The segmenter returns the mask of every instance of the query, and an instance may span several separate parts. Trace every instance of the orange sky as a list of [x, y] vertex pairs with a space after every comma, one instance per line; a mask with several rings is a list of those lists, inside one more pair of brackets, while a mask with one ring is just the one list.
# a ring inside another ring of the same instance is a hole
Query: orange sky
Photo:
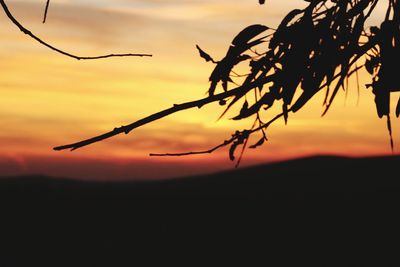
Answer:
[[[52, 147], [93, 136], [131, 122], [180, 102], [203, 98], [208, 87], [208, 78], [213, 66], [200, 59], [194, 45], [199, 45], [216, 58], [221, 58], [235, 34], [248, 25], [258, 23], [275, 26], [287, 11], [303, 4], [300, 0], [269, 0], [266, 6], [258, 6], [256, 0], [239, 1], [191, 0], [138, 0], [95, 1], [83, 0], [52, 0], [47, 23], [41, 24], [44, 1], [27, 1], [7, 1], [10, 9], [23, 24], [41, 37], [60, 48], [79, 55], [91, 56], [116, 52], [153, 53], [153, 58], [117, 58], [92, 61], [77, 61], [57, 54], [41, 46], [25, 36], [0, 12], [0, 94], [0, 148], [0, 175], [34, 173], [95, 179], [138, 178], [159, 178], [207, 172], [234, 167], [229, 161], [226, 150], [210, 155], [173, 159], [148, 157], [149, 152], [181, 152], [206, 149], [221, 142], [237, 129], [249, 128], [251, 121], [235, 122], [226, 119], [215, 121], [222, 110], [217, 104], [198, 110], [185, 111], [134, 131], [129, 136], [122, 136], [73, 152], [53, 152]], [[259, 149], [247, 151], [244, 160], [245, 165], [315, 154], [366, 155], [391, 154], [385, 121], [377, 118], [371, 92], [362, 88], [358, 107], [355, 85], [353, 80], [347, 101], [343, 92], [338, 96], [330, 112], [322, 119], [322, 100], [319, 95], [300, 112], [291, 116], [287, 126], [280, 120], [269, 129], [270, 142]], [[399, 120], [394, 120], [395, 145], [400, 131]], [[368, 78], [361, 74], [361, 84], [369, 83]], [[155, 169], [163, 170], [158, 175]]]

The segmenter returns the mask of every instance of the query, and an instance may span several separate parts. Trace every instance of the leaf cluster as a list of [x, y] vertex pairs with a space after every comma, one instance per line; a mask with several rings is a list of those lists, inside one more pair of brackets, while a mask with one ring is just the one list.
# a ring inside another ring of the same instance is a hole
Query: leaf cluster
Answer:
[[[389, 1], [388, 14], [382, 24], [366, 29], [366, 22], [376, 7], [378, 0], [343, 0], [339, 1], [327, 0], [312, 0], [305, 9], [294, 9], [286, 15], [276, 30], [262, 25], [253, 25], [246, 28], [235, 37], [225, 57], [220, 61], [216, 61], [198, 47], [203, 58], [216, 64], [211, 76], [209, 94], [214, 94], [217, 84], [221, 84], [224, 91], [228, 90], [228, 83], [238, 84], [232, 78], [237, 76], [234, 68], [238, 63], [248, 62], [249, 72], [238, 86], [242, 89], [233, 96], [224, 99], [223, 103], [227, 104], [222, 116], [233, 106], [241, 101], [242, 105], [239, 113], [232, 119], [239, 120], [254, 116], [255, 121], [251, 130], [262, 132], [262, 139], [251, 147], [262, 145], [266, 139], [264, 130], [267, 128], [261, 119], [271, 107], [279, 105], [282, 111], [281, 115], [287, 124], [289, 113], [296, 113], [319, 92], [323, 90], [325, 94], [323, 116], [327, 113], [340, 89], [348, 90], [349, 78], [355, 74], [358, 80], [358, 71], [364, 67], [371, 76], [373, 81], [369, 86], [373, 88], [378, 117], [388, 117], [388, 128], [393, 146], [390, 119], [390, 93], [400, 89], [400, 78], [395, 67], [400, 61], [400, 35], [399, 18], [400, 12], [397, 0]], [[231, 144], [230, 159], [234, 159], [233, 153], [238, 146], [247, 142], [240, 136]], [[396, 109], [396, 115], [400, 116], [400, 99]], [[263, 53], [256, 52], [255, 47], [265, 49]], [[250, 133], [244, 137], [250, 138]]]

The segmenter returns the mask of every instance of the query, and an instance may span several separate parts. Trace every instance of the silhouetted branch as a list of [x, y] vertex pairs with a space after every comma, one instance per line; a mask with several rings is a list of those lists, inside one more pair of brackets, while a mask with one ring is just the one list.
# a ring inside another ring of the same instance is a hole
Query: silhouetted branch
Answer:
[[[151, 115], [126, 126], [122, 126], [113, 130], [109, 132], [86, 140], [71, 144], [55, 147], [54, 150], [63, 150], [68, 149], [75, 150], [82, 147], [104, 140], [119, 134], [123, 133], [127, 134], [134, 129], [160, 119], [177, 112], [197, 107], [200, 108], [205, 105], [209, 104], [213, 102], [220, 101], [235, 95], [247, 89], [248, 86], [241, 86], [236, 88], [229, 91], [214, 95], [198, 100], [184, 103], [180, 104], [176, 104], [172, 107]], [[254, 86], [258, 83], [266, 82], [269, 78], [263, 78], [262, 80], [258, 80], [257, 83], [252, 83], [251, 86]]]
[[[210, 149], [201, 151], [197, 151], [178, 153], [153, 153], [149, 154], [150, 156], [165, 157], [167, 156], [172, 157], [176, 157], [194, 155], [209, 154], [219, 149], [229, 145], [236, 141], [244, 135], [239, 135], [237, 131], [237, 133], [233, 134], [231, 138], [216, 146]], [[284, 111], [276, 116], [266, 123], [260, 125], [259, 127], [248, 130], [244, 130], [240, 132], [239, 133], [245, 133], [245, 137], [246, 136], [241, 154], [237, 162], [236, 167], [240, 164], [240, 160], [242, 156], [250, 135], [261, 130], [263, 134], [263, 138], [266, 138], [264, 133], [263, 130], [267, 129], [269, 126], [277, 120], [283, 117], [285, 115]], [[289, 113], [292, 110], [288, 110]]]
[[241, 86], [235, 90], [233, 90], [208, 97], [199, 100], [176, 105], [172, 107], [151, 115], [126, 126], [122, 126], [113, 130], [109, 132], [86, 140], [71, 144], [57, 147], [54, 148], [54, 150], [63, 150], [68, 149], [75, 150], [82, 147], [104, 140], [119, 134], [123, 133], [127, 134], [134, 129], [152, 122], [160, 119], [167, 116], [180, 111], [197, 107], [200, 108], [205, 105], [213, 102], [221, 100], [234, 95], [238, 91], [242, 89]]
[[57, 48], [42, 40], [27, 29], [22, 25], [19, 22], [12, 14], [9, 10], [8, 7], [4, 1], [5, 0], [0, 0], [0, 3], [5, 13], [10, 20], [15, 25], [25, 34], [29, 36], [41, 44], [45, 46], [54, 51], [69, 57], [79, 60], [85, 60], [100, 59], [114, 57], [150, 57], [153, 55], [147, 54], [136, 54], [132, 53], [120, 54], [112, 54], [97, 56], [90, 57], [84, 56], [77, 56], [64, 51]]
[[153, 156], [157, 156], [161, 157], [168, 156], [186, 156], [191, 155], [208, 154], [212, 153], [217, 150], [228, 145], [232, 143], [235, 139], [233, 136], [231, 139], [224, 141], [225, 142], [212, 148], [208, 150], [200, 151], [189, 152], [181, 153], [151, 153], [148, 155]]
[[45, 23], [47, 18], [48, 8], [49, 8], [50, 0], [47, 0], [44, 12], [43, 21], [43, 23]]

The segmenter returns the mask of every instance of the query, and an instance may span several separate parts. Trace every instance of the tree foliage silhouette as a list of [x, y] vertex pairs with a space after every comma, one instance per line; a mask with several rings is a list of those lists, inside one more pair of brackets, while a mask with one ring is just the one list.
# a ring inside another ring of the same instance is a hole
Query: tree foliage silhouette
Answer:
[[[231, 137], [213, 148], [204, 151], [170, 154], [150, 154], [156, 156], [178, 156], [209, 153], [229, 145], [229, 156], [232, 161], [236, 159], [238, 164], [251, 136], [260, 135], [248, 148], [257, 148], [267, 141], [267, 128], [275, 121], [282, 118], [287, 123], [290, 114], [298, 111], [321, 90], [325, 92], [323, 115], [327, 113], [341, 88], [347, 91], [349, 78], [355, 75], [358, 80], [358, 71], [364, 67], [371, 77], [371, 82], [365, 86], [375, 95], [376, 108], [379, 118], [386, 117], [391, 146], [393, 150], [393, 143], [390, 110], [390, 96], [392, 92], [400, 91], [400, 78], [395, 67], [400, 61], [400, 8], [399, 0], [388, 0], [386, 13], [380, 24], [367, 27], [368, 20], [376, 10], [377, 4], [384, 0], [304, 0], [309, 4], [303, 9], [294, 9], [284, 17], [276, 30], [260, 24], [248, 26], [233, 39], [224, 58], [217, 60], [197, 45], [200, 56], [206, 61], [216, 65], [209, 78], [210, 84], [207, 97], [186, 103], [178, 104], [125, 126], [118, 127], [107, 133], [75, 143], [54, 148], [55, 150], [76, 149], [95, 143], [122, 133], [127, 134], [137, 128], [177, 112], [193, 108], [200, 108], [208, 104], [217, 102], [224, 107], [221, 118], [234, 106], [240, 106], [240, 112], [231, 119], [240, 120], [251, 117], [255, 120], [250, 128], [233, 133]], [[25, 30], [10, 14], [3, 0], [0, 1], [7, 15], [22, 31], [41, 43], [67, 56], [71, 55], [53, 48]], [[248, 75], [239, 75], [235, 70], [236, 66], [245, 64], [249, 69]], [[269, 115], [271, 107], [280, 106], [282, 111], [278, 114]], [[395, 111], [396, 116], [400, 117], [400, 98]], [[241, 148], [240, 157], [235, 156], [237, 148]], [[44, 18], [45, 22], [49, 0], [47, 1]], [[259, 4], [265, 4], [265, 0], [259, 0]]]

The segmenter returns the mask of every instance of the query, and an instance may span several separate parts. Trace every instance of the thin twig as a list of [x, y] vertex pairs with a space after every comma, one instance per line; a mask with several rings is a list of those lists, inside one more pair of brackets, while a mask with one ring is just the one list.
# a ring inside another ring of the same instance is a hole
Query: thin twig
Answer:
[[[235, 135], [234, 135], [229, 139], [224, 141], [223, 143], [216, 146], [208, 150], [200, 151], [189, 152], [179, 153], [151, 153], [150, 156], [166, 157], [167, 156], [172, 157], [176, 157], [192, 155], [209, 154], [217, 150], [230, 144], [239, 138], [239, 136]], [[258, 127], [250, 130], [246, 130], [249, 136], [253, 133], [261, 130], [262, 131], [269, 127], [271, 124], [286, 114], [282, 112], [266, 123], [261, 125]], [[289, 112], [293, 111], [290, 109], [288, 109], [288, 113]]]
[[249, 139], [247, 137], [246, 140], [245, 140], [243, 145], [242, 148], [240, 155], [236, 163], [235, 168], [238, 168], [240, 164], [244, 154], [244, 152], [247, 146], [248, 142]]
[[151, 153], [148, 155], [153, 156], [157, 156], [161, 157], [170, 156], [184, 156], [193, 155], [206, 154], [210, 154], [219, 149], [220, 148], [227, 146], [227, 145], [232, 143], [235, 139], [233, 136], [231, 139], [224, 141], [225, 142], [212, 148], [208, 150], [202, 151], [191, 152], [181, 153], [159, 153], [161, 154], [155, 153]]
[[264, 83], [269, 81], [268, 77], [258, 80], [245, 86], [241, 86], [219, 94], [209, 96], [205, 98], [199, 100], [172, 105], [174, 106], [146, 117], [128, 125], [119, 127], [111, 131], [101, 135], [85, 140], [79, 142], [61, 146], [52, 149], [59, 151], [69, 149], [74, 150], [112, 137], [122, 133], [128, 134], [130, 132], [134, 129], [142, 126], [165, 117], [177, 112], [197, 107], [200, 108], [205, 105], [228, 98], [229, 97], [240, 94], [244, 91], [248, 90], [249, 87], [255, 87], [260, 83]]
[[44, 24], [46, 22], [48, 10], [50, 2], [50, 0], [47, 0], [44, 13], [43, 22]]
[[153, 55], [147, 54], [136, 54], [132, 53], [122, 54], [110, 54], [106, 55], [89, 57], [83, 56], [77, 56], [64, 51], [57, 48], [42, 40], [27, 29], [19, 23], [19, 22], [12, 14], [9, 10], [4, 0], [0, 0], [0, 3], [5, 13], [10, 20], [15, 25], [25, 34], [26, 34], [41, 44], [45, 46], [54, 51], [69, 57], [79, 60], [85, 60], [100, 59], [114, 57], [128, 57], [132, 56], [137, 57], [150, 57]]

